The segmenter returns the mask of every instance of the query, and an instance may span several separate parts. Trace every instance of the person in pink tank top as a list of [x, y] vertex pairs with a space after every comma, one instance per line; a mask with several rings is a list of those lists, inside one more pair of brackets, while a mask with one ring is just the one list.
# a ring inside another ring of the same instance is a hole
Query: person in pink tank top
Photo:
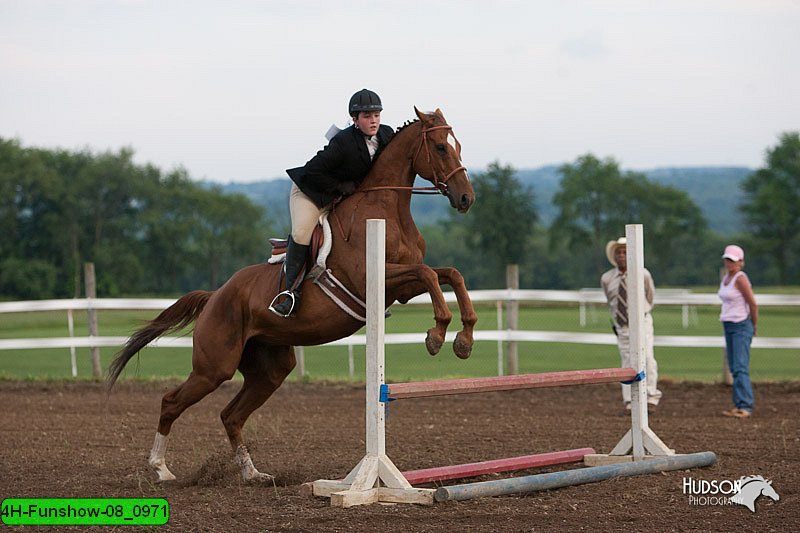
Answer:
[[749, 374], [750, 348], [752, 339], [757, 333], [758, 308], [750, 282], [746, 274], [742, 269], [744, 265], [744, 250], [736, 245], [727, 245], [722, 256], [727, 273], [722, 279], [718, 293], [722, 303], [720, 317], [724, 331], [728, 364], [733, 377], [733, 389], [732, 393], [734, 408], [722, 412], [725, 416], [743, 418], [751, 416], [754, 404], [753, 392]]

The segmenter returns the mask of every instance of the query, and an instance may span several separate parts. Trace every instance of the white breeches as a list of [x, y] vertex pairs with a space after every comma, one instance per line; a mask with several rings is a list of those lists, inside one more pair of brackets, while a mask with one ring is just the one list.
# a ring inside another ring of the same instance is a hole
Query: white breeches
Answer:
[[310, 244], [313, 231], [318, 223], [320, 217], [324, 212], [329, 211], [329, 208], [320, 209], [316, 204], [293, 183], [291, 189], [289, 203], [292, 229], [291, 230], [292, 239], [298, 244], [305, 245]]

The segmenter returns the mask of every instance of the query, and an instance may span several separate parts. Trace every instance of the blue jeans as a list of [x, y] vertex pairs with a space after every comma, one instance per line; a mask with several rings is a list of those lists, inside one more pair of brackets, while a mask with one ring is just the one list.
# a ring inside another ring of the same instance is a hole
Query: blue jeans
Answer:
[[754, 332], [752, 321], [749, 318], [741, 322], [723, 322], [728, 364], [733, 377], [733, 402], [736, 408], [751, 411], [753, 410], [754, 398], [749, 373], [750, 347]]

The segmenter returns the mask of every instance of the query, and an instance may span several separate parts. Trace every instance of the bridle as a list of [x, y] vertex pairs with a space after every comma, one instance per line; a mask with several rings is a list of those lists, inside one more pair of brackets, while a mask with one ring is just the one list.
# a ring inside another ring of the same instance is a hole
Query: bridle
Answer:
[[456, 145], [455, 149], [460, 161], [461, 145], [455, 136], [450, 125], [444, 124], [445, 125], [434, 126], [422, 129], [420, 144], [412, 161], [412, 166], [415, 166], [417, 159], [424, 146], [427, 162], [433, 171], [434, 177], [433, 181], [435, 189], [438, 189], [443, 195], [447, 195], [447, 181], [456, 173], [462, 170], [466, 171], [466, 167], [460, 165], [445, 175], [444, 168], [440, 171], [436, 169], [432, 162], [430, 147], [427, 141], [429, 132], [444, 129], [449, 131], [449, 135], [452, 135]]
[[459, 142], [452, 131], [452, 126], [446, 124], [442, 125], [427, 127], [422, 126], [419, 145], [412, 160], [412, 167], [416, 166], [416, 162], [424, 146], [427, 161], [433, 172], [433, 187], [384, 186], [372, 187], [362, 189], [358, 192], [367, 192], [377, 190], [409, 190], [414, 194], [441, 194], [447, 196], [448, 193], [447, 182], [453, 175], [462, 170], [466, 171], [466, 167], [462, 166], [458, 166], [448, 173], [443, 169], [437, 170], [432, 162], [431, 150], [428, 141], [428, 133], [435, 130], [447, 129], [455, 141], [455, 149], [460, 161], [461, 146]]

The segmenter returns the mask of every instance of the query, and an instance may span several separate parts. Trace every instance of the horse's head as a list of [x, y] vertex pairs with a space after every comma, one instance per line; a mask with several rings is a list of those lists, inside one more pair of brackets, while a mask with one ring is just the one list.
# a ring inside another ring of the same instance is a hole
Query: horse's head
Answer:
[[420, 121], [422, 127], [420, 144], [414, 155], [413, 163], [413, 169], [416, 173], [434, 184], [449, 199], [451, 206], [461, 212], [467, 212], [475, 200], [475, 193], [466, 170], [461, 161], [461, 146], [452, 131], [452, 127], [448, 125], [442, 113], [439, 109], [432, 113], [422, 113], [415, 107], [416, 114]]

